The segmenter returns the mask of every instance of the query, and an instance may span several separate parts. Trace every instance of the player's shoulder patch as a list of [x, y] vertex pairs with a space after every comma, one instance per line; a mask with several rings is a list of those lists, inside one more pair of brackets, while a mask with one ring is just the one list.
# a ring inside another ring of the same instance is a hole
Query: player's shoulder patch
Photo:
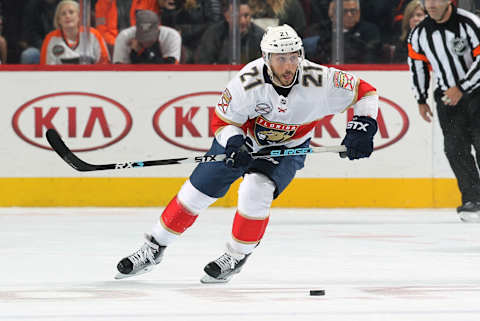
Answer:
[[333, 86], [339, 88], [351, 91], [353, 91], [355, 87], [355, 81], [354, 76], [345, 72], [337, 70], [334, 74], [333, 81]]
[[226, 88], [223, 92], [220, 99], [218, 106], [222, 111], [224, 113], [226, 113], [230, 104], [230, 103], [232, 100], [232, 96], [228, 88]]

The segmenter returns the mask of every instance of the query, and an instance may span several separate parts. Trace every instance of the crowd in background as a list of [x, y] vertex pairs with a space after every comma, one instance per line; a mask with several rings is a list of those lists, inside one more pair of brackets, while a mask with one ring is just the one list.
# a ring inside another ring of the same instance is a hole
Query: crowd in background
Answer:
[[[81, 16], [78, 4], [75, 0], [20, 0], [12, 1], [0, 0], [0, 63], [17, 64], [125, 63], [145, 63], [228, 64], [232, 62], [232, 52], [231, 29], [233, 25], [231, 0], [91, 0], [91, 27], [89, 31], [81, 27]], [[407, 57], [406, 39], [410, 30], [425, 17], [425, 11], [421, 0], [343, 0], [344, 63], [406, 63]], [[259, 45], [264, 29], [272, 25], [290, 24], [304, 39], [305, 54], [308, 59], [321, 64], [332, 64], [333, 33], [336, 29], [335, 0], [238, 0], [238, 27], [240, 34], [240, 52], [239, 63], [243, 64], [261, 56]], [[480, 6], [480, 0], [452, 0], [454, 5], [476, 13]], [[88, 35], [88, 42], [82, 39]]]

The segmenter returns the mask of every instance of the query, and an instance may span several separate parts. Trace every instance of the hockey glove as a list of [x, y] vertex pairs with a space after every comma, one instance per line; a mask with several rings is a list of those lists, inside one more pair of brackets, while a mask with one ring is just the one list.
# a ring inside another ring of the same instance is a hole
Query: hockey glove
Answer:
[[347, 157], [351, 160], [369, 157], [373, 151], [373, 138], [377, 130], [377, 123], [375, 119], [367, 116], [354, 116], [352, 120], [347, 123], [346, 135], [341, 144], [346, 146], [347, 150], [348, 151], [340, 153], [340, 157], [344, 158]]
[[241, 135], [236, 135], [229, 138], [226, 145], [225, 150], [226, 157], [224, 161], [226, 166], [230, 168], [248, 168], [251, 164], [253, 160], [250, 153], [252, 149], [248, 147], [246, 143], [246, 139]]

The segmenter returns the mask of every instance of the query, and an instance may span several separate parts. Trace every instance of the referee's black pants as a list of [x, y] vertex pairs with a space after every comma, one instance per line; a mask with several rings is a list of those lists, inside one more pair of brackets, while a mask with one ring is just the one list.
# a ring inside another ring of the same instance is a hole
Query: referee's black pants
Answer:
[[[435, 90], [435, 99], [437, 106], [437, 113], [444, 137], [444, 151], [452, 169], [457, 179], [458, 186], [462, 196], [462, 203], [469, 201], [480, 201], [480, 180], [477, 166], [480, 162], [480, 90], [468, 96], [465, 95], [456, 106], [448, 106], [443, 103], [441, 99], [444, 94], [439, 90]], [[472, 145], [475, 151], [475, 159], [472, 154]]]

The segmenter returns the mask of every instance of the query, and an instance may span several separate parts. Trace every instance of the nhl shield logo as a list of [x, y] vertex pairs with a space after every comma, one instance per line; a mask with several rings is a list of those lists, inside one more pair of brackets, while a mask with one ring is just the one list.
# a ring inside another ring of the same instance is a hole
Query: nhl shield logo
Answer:
[[263, 115], [267, 114], [271, 112], [273, 108], [269, 104], [265, 103], [258, 103], [255, 108], [255, 111], [259, 114], [263, 114]]
[[468, 43], [466, 39], [455, 37], [457, 38], [452, 39], [451, 42], [451, 47], [454, 53], [459, 56], [463, 56], [466, 52], [468, 48]]

